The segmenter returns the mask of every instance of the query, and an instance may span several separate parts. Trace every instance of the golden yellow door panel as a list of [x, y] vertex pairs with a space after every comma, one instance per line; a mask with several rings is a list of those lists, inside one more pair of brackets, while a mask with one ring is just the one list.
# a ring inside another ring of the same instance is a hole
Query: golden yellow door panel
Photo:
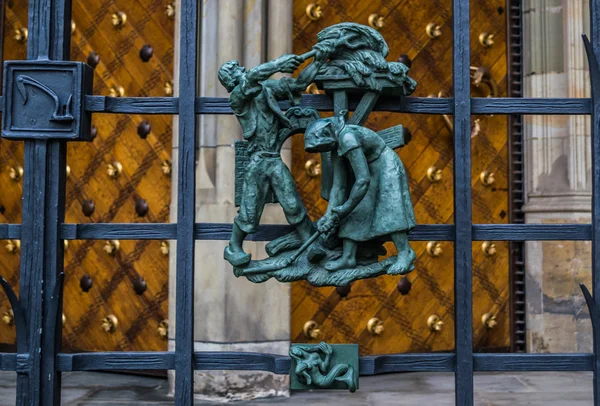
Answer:
[[[358, 343], [362, 355], [410, 351], [422, 352], [451, 350], [454, 346], [453, 247], [451, 242], [412, 242], [418, 257], [415, 271], [406, 277], [386, 276], [357, 282], [342, 288], [315, 288], [304, 282], [292, 283], [292, 342], [312, 342], [323, 340], [332, 343]], [[328, 26], [345, 21], [369, 24], [380, 31], [390, 47], [389, 61], [399, 60], [411, 65], [410, 76], [419, 82], [414, 97], [447, 97], [452, 94], [452, 53], [451, 0], [436, 1], [396, 0], [378, 1], [340, 0], [320, 1], [294, 0], [294, 53], [301, 54], [309, 50], [319, 31]], [[412, 133], [411, 141], [398, 152], [408, 172], [412, 199], [418, 223], [453, 224], [453, 150], [452, 117], [382, 113], [373, 113], [365, 125], [378, 131], [401, 123]], [[509, 219], [508, 123], [505, 117], [476, 116], [472, 124], [473, 223], [506, 223]], [[499, 242], [476, 242], [473, 247], [473, 318], [474, 338], [477, 348], [508, 348], [510, 344], [509, 261], [508, 243]], [[483, 1], [473, 1], [471, 10], [472, 90], [474, 97], [507, 96], [506, 4], [504, 0]], [[293, 171], [299, 191], [314, 221], [323, 214], [327, 203], [320, 198], [319, 155], [304, 152], [302, 141], [299, 137], [293, 141]], [[388, 244], [388, 252], [392, 254], [393, 244]]]

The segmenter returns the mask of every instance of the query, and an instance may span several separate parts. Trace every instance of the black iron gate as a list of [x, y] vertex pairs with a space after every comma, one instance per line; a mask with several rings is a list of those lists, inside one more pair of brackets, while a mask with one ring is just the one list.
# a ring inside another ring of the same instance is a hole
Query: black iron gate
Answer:
[[[22, 224], [0, 224], [0, 239], [20, 239], [22, 249], [19, 300], [5, 280], [1, 281], [13, 307], [17, 331], [17, 353], [0, 353], [1, 370], [17, 372], [17, 405], [60, 405], [61, 372], [99, 370], [176, 370], [176, 405], [192, 405], [194, 370], [259, 370], [288, 375], [290, 367], [290, 357], [265, 354], [213, 352], [193, 352], [194, 241], [229, 239], [231, 224], [195, 223], [195, 156], [198, 114], [232, 114], [226, 99], [197, 97], [198, 0], [181, 0], [181, 18], [179, 98], [114, 98], [91, 95], [91, 80], [88, 67], [81, 63], [68, 62], [70, 43], [71, 0], [29, 0], [28, 62], [6, 62], [2, 104], [3, 137], [25, 140]], [[400, 354], [360, 357], [360, 375], [369, 375], [393, 372], [429, 371], [455, 373], [456, 405], [473, 405], [473, 371], [594, 371], [594, 397], [596, 406], [600, 404], [600, 311], [584, 287], [594, 329], [594, 354], [472, 354], [472, 241], [591, 240], [593, 248], [593, 294], [600, 298], [600, 4], [600, 0], [590, 0], [592, 36], [591, 45], [585, 38], [592, 80], [592, 99], [470, 98], [469, 0], [453, 0], [454, 47], [454, 97], [445, 99], [407, 98], [400, 101], [382, 97], [374, 110], [419, 114], [454, 114], [454, 189], [455, 225], [421, 225], [411, 235], [412, 240], [447, 240], [455, 243], [455, 291], [456, 349], [453, 353], [420, 354]], [[539, 225], [535, 224], [489, 225], [471, 224], [471, 168], [470, 123], [472, 114], [497, 114], [592, 115], [593, 198], [592, 224]], [[71, 354], [61, 353], [61, 325], [63, 253], [62, 240], [81, 240], [142, 239], [177, 240], [176, 301], [176, 347], [174, 352], [106, 352]], [[66, 141], [89, 138], [89, 116], [100, 113], [139, 114], [170, 114], [179, 116], [178, 183], [177, 224], [64, 224]], [[324, 111], [332, 110], [334, 104], [327, 95], [306, 95], [302, 104]], [[287, 231], [286, 226], [261, 227], [254, 240], [270, 240]], [[36, 88], [43, 97], [28, 98], [25, 85]], [[54, 112], [50, 119], [38, 113], [40, 106], [38, 102]], [[17, 92], [26, 103], [15, 104]]]

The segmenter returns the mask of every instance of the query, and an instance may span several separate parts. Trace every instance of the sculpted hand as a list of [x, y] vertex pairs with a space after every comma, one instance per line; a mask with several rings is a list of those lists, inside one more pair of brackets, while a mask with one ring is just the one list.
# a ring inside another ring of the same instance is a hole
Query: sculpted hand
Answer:
[[286, 73], [293, 73], [300, 65], [303, 61], [301, 57], [297, 55], [290, 54], [288, 55], [284, 55], [278, 59], [280, 73], [281, 72]]
[[339, 223], [339, 217], [334, 213], [325, 214], [318, 222], [317, 227], [318, 231], [324, 234], [329, 232], [336, 227]]
[[317, 51], [315, 59], [321, 62], [325, 62], [331, 55], [335, 50], [335, 44], [333, 40], [326, 40], [318, 43], [313, 46], [313, 49]]

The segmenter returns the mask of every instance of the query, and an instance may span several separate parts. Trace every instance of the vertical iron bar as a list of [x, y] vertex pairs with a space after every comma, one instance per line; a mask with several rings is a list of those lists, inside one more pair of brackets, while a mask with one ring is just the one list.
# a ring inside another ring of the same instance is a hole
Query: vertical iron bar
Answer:
[[[61, 308], [62, 297], [52, 298], [57, 278], [63, 267], [63, 247], [59, 237], [59, 226], [64, 220], [66, 145], [65, 141], [39, 140], [26, 140], [24, 149], [23, 212], [22, 216], [20, 293], [22, 305], [27, 316], [29, 348], [29, 375], [19, 374], [17, 386], [17, 405], [60, 405], [60, 373], [56, 372], [55, 357], [61, 346], [61, 323], [43, 320], [50, 306]], [[31, 0], [29, 4], [29, 21], [28, 60], [63, 60], [69, 58], [70, 36], [67, 32], [70, 28], [71, 0]]]
[[[598, 92], [593, 92], [592, 99], [593, 104], [591, 117], [592, 167], [592, 282], [593, 296], [596, 302], [599, 303], [600, 297], [600, 187], [600, 101], [593, 95]], [[596, 60], [600, 60], [600, 0], [590, 0], [590, 16], [591, 42], [594, 55], [588, 55], [588, 58], [593, 58], [595, 54]], [[600, 337], [594, 336], [594, 374], [593, 378], [594, 394], [594, 405], [600, 406], [600, 355], [598, 351]], [[592, 82], [592, 86], [598, 86]]]
[[472, 232], [471, 179], [471, 146], [470, 142], [471, 114], [470, 85], [470, 7], [469, 0], [453, 0], [453, 82], [454, 104], [454, 199], [455, 247], [455, 342], [456, 360], [455, 383], [455, 398], [457, 406], [466, 406], [473, 405], [473, 360], [472, 337]]
[[181, 0], [180, 37], [179, 106], [178, 179], [176, 285], [176, 316], [175, 355], [176, 363], [175, 386], [175, 397], [177, 406], [193, 405], [193, 389], [194, 367], [193, 355], [194, 297], [194, 243], [195, 203], [195, 156], [197, 131], [195, 109], [195, 103], [197, 83], [197, 68], [198, 0]]

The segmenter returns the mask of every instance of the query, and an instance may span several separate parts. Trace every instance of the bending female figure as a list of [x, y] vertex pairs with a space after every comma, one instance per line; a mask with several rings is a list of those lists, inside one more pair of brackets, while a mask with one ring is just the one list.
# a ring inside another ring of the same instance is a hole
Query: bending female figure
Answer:
[[[317, 224], [318, 230], [324, 234], [339, 226], [338, 237], [342, 239], [343, 253], [340, 258], [324, 265], [327, 270], [333, 271], [355, 267], [357, 247], [361, 242], [391, 238], [398, 251], [397, 259], [388, 270], [388, 274], [405, 274], [413, 270], [416, 255], [409, 244], [407, 234], [416, 224], [414, 213], [410, 197], [405, 169], [399, 157], [376, 132], [362, 126], [346, 124], [344, 119], [347, 112], [343, 111], [334, 117], [315, 121], [307, 129], [305, 135], [305, 149], [309, 152], [332, 152], [333, 182], [327, 211]], [[354, 182], [349, 181], [353, 173]]]

